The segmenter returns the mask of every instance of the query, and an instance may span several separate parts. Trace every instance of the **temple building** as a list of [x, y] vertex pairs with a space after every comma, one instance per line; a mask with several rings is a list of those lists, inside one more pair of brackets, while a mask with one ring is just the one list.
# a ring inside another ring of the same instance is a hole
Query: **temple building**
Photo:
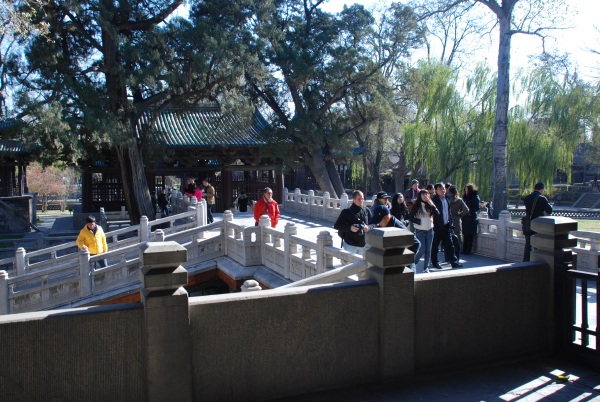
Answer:
[[[154, 154], [161, 156], [145, 160], [153, 160], [145, 166], [146, 178], [151, 191], [159, 193], [162, 188], [180, 190], [190, 176], [200, 182], [207, 177], [216, 190], [216, 204], [214, 210], [220, 212], [230, 208], [240, 193], [244, 190], [251, 199], [257, 200], [266, 186], [274, 189], [274, 197], [279, 203], [283, 194], [283, 162], [273, 153], [273, 146], [279, 146], [276, 139], [272, 137], [269, 124], [259, 111], [255, 111], [250, 121], [236, 115], [223, 113], [217, 104], [209, 104], [192, 110], [169, 109], [153, 115], [149, 111], [140, 119], [137, 129], [139, 134], [153, 121]], [[120, 209], [125, 203], [121, 177], [116, 159], [110, 156], [101, 161], [82, 163], [82, 212], [97, 212], [103, 206], [107, 211]]]

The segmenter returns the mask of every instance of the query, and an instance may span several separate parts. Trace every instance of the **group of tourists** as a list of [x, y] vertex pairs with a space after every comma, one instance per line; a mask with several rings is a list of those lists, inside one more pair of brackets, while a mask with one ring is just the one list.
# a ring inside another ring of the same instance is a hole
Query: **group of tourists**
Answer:
[[376, 227], [396, 227], [412, 231], [415, 236], [413, 245], [409, 249], [415, 253], [415, 265], [424, 257], [422, 272], [429, 272], [429, 268], [441, 268], [438, 258], [440, 243], [443, 247], [444, 259], [453, 268], [463, 267], [460, 263], [460, 254], [468, 255], [472, 253], [474, 240], [478, 226], [478, 215], [481, 205], [476, 186], [471, 183], [465, 185], [461, 194], [456, 186], [451, 183], [438, 183], [420, 189], [418, 180], [414, 179], [405, 194], [400, 193], [390, 196], [383, 191], [378, 193], [371, 209], [364, 206], [364, 194], [356, 189], [352, 194], [352, 204], [341, 212], [334, 226], [342, 240], [342, 246], [345, 250], [358, 254], [364, 254], [365, 244], [365, 233]]

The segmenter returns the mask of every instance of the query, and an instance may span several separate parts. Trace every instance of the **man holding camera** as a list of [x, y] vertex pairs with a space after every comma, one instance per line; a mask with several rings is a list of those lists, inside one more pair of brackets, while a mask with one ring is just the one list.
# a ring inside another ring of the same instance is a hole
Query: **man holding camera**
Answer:
[[372, 215], [371, 210], [364, 206], [364, 196], [361, 191], [355, 190], [352, 194], [352, 205], [342, 211], [333, 227], [338, 230], [338, 234], [342, 237], [342, 248], [350, 252], [357, 254], [364, 255], [365, 243], [365, 233], [376, 226], [371, 223], [372, 219]]

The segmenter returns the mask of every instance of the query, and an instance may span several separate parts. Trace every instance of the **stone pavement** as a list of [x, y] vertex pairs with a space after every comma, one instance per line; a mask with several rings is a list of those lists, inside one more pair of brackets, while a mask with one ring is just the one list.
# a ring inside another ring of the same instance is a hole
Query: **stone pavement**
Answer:
[[[445, 373], [445, 375], [423, 376], [410, 380], [348, 388], [340, 390], [323, 392], [286, 399], [286, 401], [305, 402], [343, 402], [436, 401], [458, 402], [479, 401], [600, 401], [600, 371], [587, 368], [557, 357], [545, 357], [501, 366]], [[558, 376], [567, 376], [566, 380]]]
[[[298, 229], [297, 233], [304, 238], [315, 242], [320, 231], [329, 231], [333, 238], [333, 245], [340, 248], [341, 240], [337, 234], [337, 230], [333, 229], [333, 222], [311, 218], [310, 219], [302, 215], [282, 211], [279, 223], [278, 222], [277, 229], [282, 230], [288, 222], [294, 223]], [[459, 269], [480, 267], [484, 266], [488, 267], [505, 265], [509, 262], [496, 259], [475, 255], [461, 256], [460, 263], [465, 266]], [[234, 220], [248, 226], [254, 225], [254, 219], [251, 212], [242, 213], [238, 212], [234, 212]], [[438, 271], [443, 271], [451, 269], [448, 264], [442, 264], [442, 270], [431, 269], [432, 274]], [[418, 272], [422, 272], [423, 262], [422, 259], [417, 267]], [[222, 219], [222, 214], [213, 214], [216, 220]], [[443, 252], [439, 256], [439, 261], [444, 261]]]

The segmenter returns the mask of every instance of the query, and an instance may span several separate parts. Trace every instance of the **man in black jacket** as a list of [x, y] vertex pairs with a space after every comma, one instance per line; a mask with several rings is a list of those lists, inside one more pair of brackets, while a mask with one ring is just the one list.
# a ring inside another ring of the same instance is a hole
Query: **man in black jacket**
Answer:
[[438, 262], [438, 250], [440, 242], [443, 243], [446, 260], [450, 263], [452, 268], [462, 267], [462, 264], [459, 263], [452, 239], [453, 230], [452, 229], [452, 220], [449, 201], [446, 196], [445, 188], [443, 183], [435, 183], [434, 188], [436, 193], [431, 199], [440, 213], [434, 216], [434, 236], [432, 245], [431, 260], [433, 268], [441, 268]]
[[364, 196], [361, 191], [355, 190], [352, 194], [352, 205], [345, 209], [343, 209], [333, 227], [337, 229], [343, 239], [342, 246], [347, 251], [357, 254], [364, 255], [364, 248], [366, 244], [365, 239], [365, 233], [376, 226], [371, 223], [372, 219], [371, 210], [364, 206]]
[[[545, 191], [545, 185], [541, 182], [537, 182], [534, 187], [534, 191], [523, 199], [525, 204], [526, 214], [532, 220], [540, 216], [549, 215], [552, 213], [552, 207], [549, 203], [547, 198], [543, 195]], [[531, 251], [530, 236], [536, 232], [533, 232], [528, 235], [525, 235], [524, 262], [530, 261], [530, 253]]]

